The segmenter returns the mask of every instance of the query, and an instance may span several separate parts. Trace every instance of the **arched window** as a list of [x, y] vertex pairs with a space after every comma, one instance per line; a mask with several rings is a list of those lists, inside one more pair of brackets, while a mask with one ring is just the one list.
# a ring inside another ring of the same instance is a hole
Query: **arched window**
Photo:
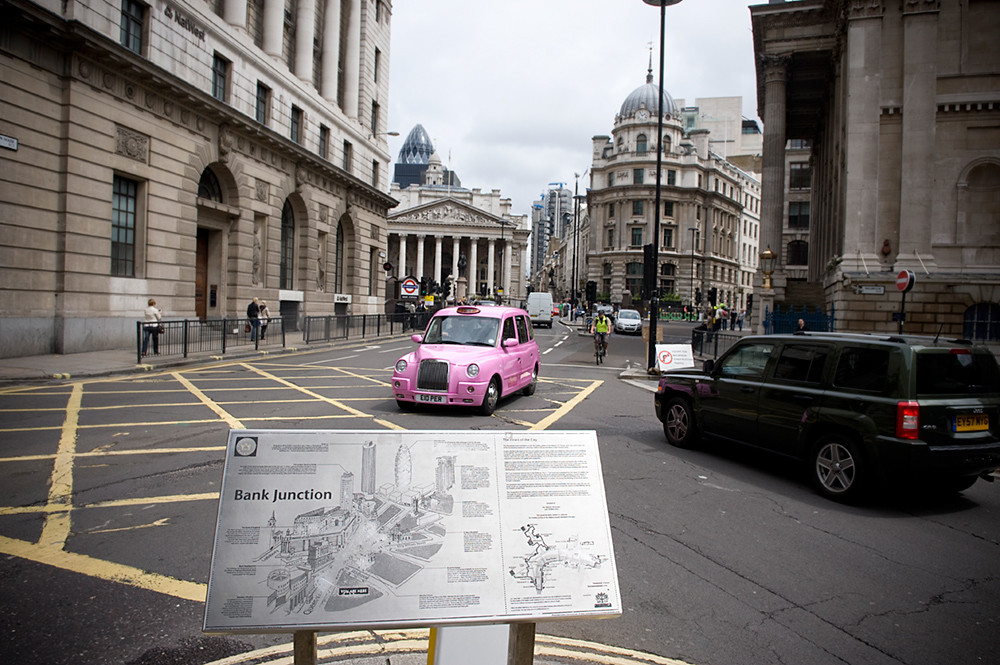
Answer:
[[343, 223], [339, 221], [336, 233], [334, 280], [334, 287], [335, 293], [343, 293], [344, 283], [344, 270], [345, 240], [343, 227]]
[[1000, 340], [1000, 306], [994, 303], [977, 303], [966, 310], [963, 317], [963, 338], [978, 341], [995, 341]]
[[639, 134], [636, 139], [636, 152], [639, 154], [645, 154], [647, 151], [647, 136], [644, 134]]
[[671, 137], [668, 135], [664, 135], [661, 142], [662, 149], [665, 154], [670, 154], [672, 151]]
[[800, 240], [796, 240], [788, 243], [787, 248], [787, 265], [808, 265], [808, 242]]
[[290, 202], [286, 200], [282, 209], [281, 222], [279, 284], [282, 289], [294, 289], [294, 269], [295, 229], [294, 214]]
[[223, 204], [222, 189], [218, 179], [211, 169], [207, 168], [201, 174], [199, 183], [197, 197], [206, 199]]

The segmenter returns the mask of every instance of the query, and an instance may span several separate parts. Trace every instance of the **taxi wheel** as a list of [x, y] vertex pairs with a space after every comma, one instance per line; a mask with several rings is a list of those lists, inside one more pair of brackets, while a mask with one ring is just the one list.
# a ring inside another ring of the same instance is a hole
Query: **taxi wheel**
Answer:
[[537, 381], [538, 375], [538, 369], [537, 364], [533, 369], [531, 381], [528, 385], [523, 388], [522, 392], [525, 396], [529, 396], [534, 394], [536, 390]]
[[481, 405], [479, 411], [481, 415], [490, 416], [495, 410], [501, 394], [499, 380], [495, 376], [490, 382], [487, 388]]
[[415, 408], [415, 403], [402, 400], [396, 400], [398, 408], [402, 411], [411, 411]]

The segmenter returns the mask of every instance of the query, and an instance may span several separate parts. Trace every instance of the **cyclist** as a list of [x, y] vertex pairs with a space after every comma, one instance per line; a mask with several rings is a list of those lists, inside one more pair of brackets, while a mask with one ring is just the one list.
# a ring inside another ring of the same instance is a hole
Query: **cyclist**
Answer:
[[594, 336], [595, 352], [598, 350], [599, 346], [605, 353], [608, 345], [608, 338], [610, 331], [610, 321], [603, 311], [598, 311], [596, 318], [592, 321], [591, 332]]

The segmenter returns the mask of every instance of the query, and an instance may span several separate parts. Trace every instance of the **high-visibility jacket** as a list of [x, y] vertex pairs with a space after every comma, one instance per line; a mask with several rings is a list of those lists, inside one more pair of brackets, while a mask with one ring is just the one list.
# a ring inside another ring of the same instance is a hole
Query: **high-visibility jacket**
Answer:
[[599, 317], [594, 320], [594, 327], [595, 333], [605, 333], [609, 332], [610, 328], [610, 320], [606, 317]]

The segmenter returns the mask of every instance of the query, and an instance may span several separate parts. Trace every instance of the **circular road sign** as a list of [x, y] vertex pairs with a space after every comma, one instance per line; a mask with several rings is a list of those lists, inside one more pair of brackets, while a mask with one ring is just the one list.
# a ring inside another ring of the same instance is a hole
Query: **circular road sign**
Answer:
[[659, 352], [658, 357], [659, 363], [663, 366], [669, 366], [673, 362], [673, 358], [672, 353], [668, 350], [664, 349]]
[[400, 287], [402, 295], [409, 297], [413, 297], [417, 295], [419, 291], [419, 285], [415, 279], [411, 278], [407, 278], [402, 281]]
[[915, 274], [909, 270], [903, 270], [898, 273], [896, 280], [897, 289], [904, 293], [909, 291], [914, 286], [915, 280]]

